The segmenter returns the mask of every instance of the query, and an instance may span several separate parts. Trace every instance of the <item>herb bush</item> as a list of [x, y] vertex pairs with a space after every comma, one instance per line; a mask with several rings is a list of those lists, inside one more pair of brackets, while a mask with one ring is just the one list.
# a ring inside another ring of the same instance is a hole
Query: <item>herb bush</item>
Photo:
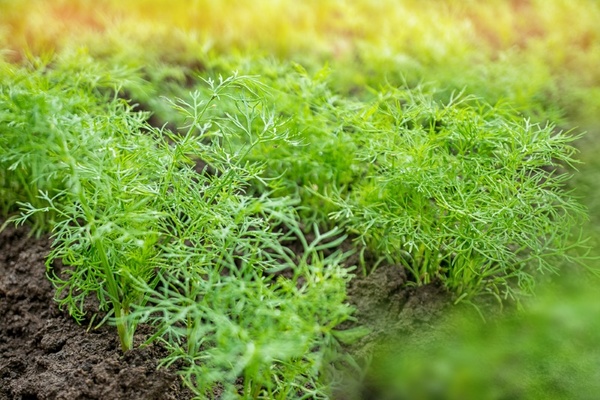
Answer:
[[[142, 135], [140, 129], [146, 116], [140, 113], [133, 113], [124, 101], [114, 100], [99, 90], [112, 84], [110, 72], [87, 67], [73, 69], [69, 59], [59, 61], [55, 70], [41, 64], [28, 71], [13, 68], [11, 81], [3, 98], [4, 109], [12, 113], [2, 136], [5, 141], [1, 158], [4, 163], [12, 163], [7, 170], [7, 185], [16, 198], [8, 198], [7, 208], [20, 204], [24, 214], [15, 221], [33, 220], [36, 232], [52, 229], [55, 244], [47, 262], [50, 270], [53, 260], [59, 259], [72, 268], [66, 272], [67, 277], [51, 277], [57, 288], [56, 298], [78, 321], [85, 315], [84, 300], [90, 294], [97, 295], [102, 310], [112, 309], [118, 319], [128, 312], [129, 304], [143, 298], [143, 294], [130, 290], [128, 280], [121, 278], [121, 268], [130, 268], [136, 275], [151, 279], [153, 265], [147, 262], [153, 254], [152, 248], [158, 234], [152, 227], [160, 213], [149, 208], [153, 193], [150, 179], [139, 171], [157, 172], [160, 160], [144, 157], [152, 144]], [[131, 348], [134, 329], [118, 322], [119, 335], [123, 349]]]
[[305, 211], [302, 217], [325, 226], [341, 225], [357, 239], [357, 247], [370, 250], [382, 260], [407, 267], [418, 286], [439, 279], [459, 300], [470, 300], [481, 294], [490, 294], [499, 299], [518, 299], [518, 293], [532, 293], [536, 275], [557, 272], [565, 262], [581, 263], [574, 249], [586, 250], [576, 231], [585, 217], [585, 210], [565, 187], [574, 167], [576, 150], [570, 143], [579, 137], [559, 130], [550, 123], [543, 125], [531, 122], [505, 103], [490, 104], [479, 98], [456, 93], [443, 102], [437, 90], [425, 85], [414, 87], [385, 87], [371, 92], [371, 100], [340, 98], [329, 88], [327, 70], [318, 71], [313, 78], [298, 65], [285, 79], [275, 71], [274, 86], [282, 90], [276, 101], [279, 112], [289, 117], [286, 126], [297, 133], [295, 141], [257, 146], [249, 156], [268, 165], [267, 171], [281, 182], [282, 192], [299, 194]]
[[[20, 123], [17, 130], [7, 117], [1, 124], [3, 143], [1, 160], [21, 175], [3, 174], [3, 190], [16, 190], [20, 197], [5, 200], [8, 211], [20, 206], [22, 215], [11, 219], [19, 223], [35, 219], [40, 230], [52, 229], [53, 247], [46, 264], [60, 305], [81, 322], [85, 316], [88, 296], [98, 298], [102, 321], [115, 322], [123, 350], [132, 349], [135, 330], [141, 321], [153, 324], [158, 332], [148, 340], [162, 340], [171, 353], [164, 363], [184, 359], [183, 380], [201, 397], [221, 386], [228, 396], [262, 398], [327, 397], [328, 385], [325, 372], [336, 355], [336, 326], [351, 315], [351, 310], [344, 302], [348, 269], [339, 266], [346, 255], [333, 250], [344, 238], [335, 230], [316, 235], [315, 241], [308, 244], [298, 222], [293, 198], [253, 192], [252, 185], [260, 183], [266, 189], [271, 183], [263, 178], [264, 165], [246, 159], [252, 148], [266, 142], [288, 140], [288, 134], [268, 111], [259, 84], [246, 76], [206, 81], [210, 95], [194, 92], [188, 100], [178, 99], [171, 103], [187, 123], [176, 133], [146, 124], [147, 114], [135, 112], [125, 101], [97, 92], [95, 84], [84, 84], [72, 93], [68, 78], [55, 80], [70, 71], [59, 66], [23, 71], [12, 67], [2, 108], [11, 111]], [[230, 141], [242, 134], [247, 142], [246, 147], [230, 146]], [[55, 275], [52, 264], [59, 259], [65, 266], [62, 274]], [[224, 112], [219, 103], [235, 104], [236, 114]], [[301, 254], [294, 254], [287, 246], [297, 242], [303, 244]], [[241, 377], [244, 387], [235, 386]]]
[[575, 137], [548, 124], [543, 126], [524, 119], [505, 105], [490, 105], [475, 98], [456, 96], [446, 103], [435, 102], [431, 92], [390, 88], [383, 92], [373, 108], [369, 109], [371, 129], [356, 138], [359, 144], [357, 159], [370, 165], [368, 176], [357, 184], [349, 195], [333, 197], [341, 209], [331, 215], [333, 219], [343, 222], [349, 231], [359, 234], [361, 242], [409, 270], [418, 285], [440, 279], [461, 301], [486, 292], [500, 298], [514, 297], [519, 290], [530, 294], [536, 273], [557, 272], [562, 261], [575, 261], [570, 250], [583, 244], [572, 233], [584, 219], [585, 211], [563, 186], [570, 176], [565, 167], [573, 167], [575, 150], [570, 144]]
[[[518, 292], [532, 292], [536, 274], [557, 271], [561, 261], [575, 261], [569, 250], [582, 244], [571, 235], [585, 212], [564, 188], [574, 161], [573, 137], [551, 125], [533, 124], [505, 105], [490, 105], [476, 98], [458, 95], [443, 103], [435, 91], [425, 87], [372, 89], [366, 98], [342, 98], [329, 88], [327, 67], [311, 77], [300, 65], [274, 63], [265, 80], [271, 88], [248, 76], [206, 81], [185, 98], [170, 101], [172, 120], [183, 124], [173, 131], [148, 125], [146, 113], [135, 112], [132, 105], [117, 97], [120, 85], [143, 88], [135, 73], [122, 69], [108, 70], [87, 57], [79, 66], [75, 57], [59, 59], [50, 67], [35, 63], [26, 69], [4, 65], [0, 156], [4, 213], [22, 209], [15, 222], [33, 221], [36, 232], [52, 229], [54, 244], [47, 262], [59, 303], [80, 321], [86, 316], [87, 297], [97, 296], [103, 320], [116, 323], [123, 350], [131, 349], [137, 324], [150, 322], [158, 331], [150, 340], [161, 340], [171, 352], [164, 364], [183, 361], [182, 374], [187, 385], [200, 397], [221, 386], [229, 396], [275, 398], [327, 396], [324, 367], [334, 356], [339, 333], [333, 329], [352, 312], [343, 302], [348, 272], [340, 268], [344, 255], [334, 250], [342, 238], [339, 228], [319, 235], [337, 225], [354, 238], [358, 249], [367, 249], [383, 260], [406, 267], [417, 285], [439, 280], [461, 301], [488, 293], [499, 299], [518, 298]], [[301, 228], [315, 225], [316, 241], [308, 244]], [[67, 266], [59, 277], [52, 273], [55, 259]], [[301, 242], [300, 256], [288, 247]]]
[[[248, 159], [267, 165], [266, 172], [271, 179], [277, 182], [273, 196], [293, 196], [300, 199], [301, 205], [299, 211], [302, 221], [309, 225], [316, 223], [322, 227], [331, 228], [336, 225], [327, 215], [337, 209], [328, 199], [323, 199], [322, 195], [347, 189], [354, 182], [366, 173], [367, 165], [356, 161], [357, 143], [353, 138], [361, 132], [363, 121], [358, 115], [366, 106], [361, 100], [339, 97], [329, 86], [332, 71], [326, 66], [313, 73], [308, 72], [303, 66], [295, 63], [283, 63], [273, 60], [231, 60], [231, 66], [241, 67], [245, 73], [258, 73], [262, 70], [261, 79], [268, 87], [268, 98], [275, 113], [282, 120], [282, 128], [293, 134], [272, 142], [259, 143], [248, 152]], [[230, 145], [240, 149], [247, 145], [247, 137], [240, 137]], [[257, 190], [263, 190], [259, 184]], [[230, 104], [229, 109], [235, 110]]]
[[[21, 68], [6, 63], [0, 62], [0, 160], [0, 206], [4, 215], [15, 212], [20, 201], [40, 206], [44, 203], [38, 197], [40, 191], [48, 192], [52, 196], [69, 185], [69, 166], [66, 161], [81, 159], [79, 152], [86, 151], [86, 137], [79, 136], [79, 132], [91, 133], [92, 125], [106, 122], [94, 121], [93, 115], [106, 115], [103, 105], [111, 100], [106, 89], [115, 87], [126, 80], [132, 71], [117, 68], [103, 69], [81, 54], [60, 57], [53, 69], [48, 67], [49, 61], [34, 59], [27, 65]], [[35, 214], [30, 220], [36, 233], [40, 233], [51, 225], [55, 214], [49, 212]], [[113, 107], [123, 107], [114, 102]], [[97, 128], [99, 133], [107, 132]], [[122, 116], [115, 111], [117, 117]]]
[[[340, 360], [337, 341], [348, 337], [350, 330], [339, 332], [333, 329], [348, 317], [350, 310], [344, 303], [344, 288], [349, 278], [347, 269], [339, 267], [345, 255], [336, 250], [326, 257], [320, 254], [322, 250], [333, 249], [342, 241], [338, 239], [331, 241], [335, 231], [317, 235], [314, 241], [308, 244], [297, 231], [303, 245], [303, 255], [298, 259], [291, 254], [280, 259], [293, 269], [291, 278], [260, 273], [260, 268], [232, 269], [228, 276], [215, 269], [206, 269], [201, 280], [195, 270], [181, 269], [171, 272], [156, 291], [143, 284], [144, 291], [151, 293], [150, 303], [137, 309], [136, 316], [158, 327], [157, 334], [171, 354], [163, 361], [167, 365], [182, 360], [184, 382], [201, 398], [208, 398], [218, 384], [223, 390], [222, 398], [236, 398], [240, 392], [244, 398], [283, 399], [294, 398], [329, 398], [330, 393], [326, 385], [333, 378], [330, 363]], [[245, 257], [245, 262], [254, 267], [261, 262], [259, 255]]]

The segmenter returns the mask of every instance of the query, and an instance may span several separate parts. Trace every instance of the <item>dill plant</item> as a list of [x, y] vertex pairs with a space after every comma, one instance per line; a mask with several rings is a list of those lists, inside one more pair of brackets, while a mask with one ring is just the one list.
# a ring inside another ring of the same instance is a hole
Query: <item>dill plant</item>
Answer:
[[[51, 60], [33, 59], [21, 67], [0, 61], [0, 163], [0, 206], [4, 215], [15, 214], [18, 202], [26, 202], [40, 207], [44, 203], [38, 197], [40, 191], [48, 192], [52, 196], [66, 188], [69, 172], [64, 163], [55, 161], [79, 157], [78, 152], [86, 148], [77, 133], [89, 129], [85, 126], [92, 120], [89, 115], [105, 115], [104, 104], [112, 100], [109, 92], [127, 77], [130, 71], [118, 68], [102, 69], [78, 53], [64, 56], [53, 61], [52, 69], [48, 65]], [[29, 221], [33, 223], [33, 231], [37, 234], [50, 229], [54, 219], [52, 212], [34, 214]], [[72, 59], [79, 59], [78, 64]]]
[[[122, 348], [126, 350], [132, 347], [135, 324], [131, 325], [123, 317], [127, 315], [131, 304], [144, 301], [144, 294], [133, 290], [124, 271], [146, 280], [153, 280], [153, 260], [158, 250], [155, 245], [160, 236], [158, 220], [165, 215], [156, 205], [159, 198], [158, 186], [162, 183], [157, 178], [163, 169], [160, 159], [147, 156], [155, 149], [152, 139], [141, 132], [146, 116], [132, 111], [125, 102], [117, 100], [106, 104], [102, 113], [95, 115], [84, 113], [68, 116], [78, 121], [77, 130], [63, 130], [58, 146], [62, 151], [42, 153], [43, 160], [51, 164], [61, 179], [60, 184], [40, 191], [35, 202], [20, 202], [22, 216], [13, 218], [18, 224], [44, 214], [52, 214], [52, 249], [46, 261], [50, 278], [56, 287], [56, 300], [79, 322], [86, 316], [86, 299], [92, 295], [98, 298], [100, 309], [115, 318]], [[54, 260], [60, 260], [66, 266], [61, 274], [56, 274], [53, 267]]]
[[[335, 224], [328, 217], [328, 213], [337, 210], [330, 201], [324, 200], [321, 196], [350, 187], [366, 170], [366, 166], [356, 161], [357, 144], [353, 136], [360, 134], [362, 121], [356, 116], [365, 105], [361, 101], [340, 96], [330, 88], [331, 70], [326, 66], [309, 73], [302, 65], [294, 63], [282, 63], [278, 61], [252, 59], [237, 61], [243, 68], [255, 73], [261, 73], [261, 80], [268, 88], [268, 101], [273, 111], [284, 123], [283, 127], [294, 134], [290, 138], [256, 144], [248, 153], [248, 159], [266, 165], [265, 174], [278, 183], [273, 192], [273, 196], [296, 196], [301, 202], [299, 212], [303, 222], [309, 225], [316, 223], [323, 227], [332, 228]], [[243, 136], [230, 144], [236, 147], [244, 147], [248, 142]], [[261, 191], [261, 184], [256, 188]]]
[[[436, 90], [424, 85], [416, 87], [369, 89], [369, 99], [343, 98], [329, 87], [329, 70], [325, 68], [311, 75], [299, 65], [267, 64], [268, 79], [273, 87], [275, 111], [287, 118], [285, 126], [296, 133], [293, 141], [280, 141], [258, 144], [248, 155], [253, 161], [266, 163], [269, 176], [279, 179], [280, 184], [275, 194], [297, 194], [301, 201], [301, 219], [315, 222], [324, 227], [342, 224], [348, 234], [358, 237], [357, 246], [375, 253], [379, 260], [402, 265], [410, 271], [418, 286], [439, 278], [461, 301], [486, 292], [500, 298], [516, 298], [518, 292], [531, 293], [538, 273], [555, 272], [566, 262], [582, 263], [573, 250], [582, 244], [580, 238], [572, 235], [586, 213], [565, 187], [575, 160], [575, 149], [569, 144], [578, 137], [568, 132], [560, 132], [551, 124], [541, 125], [523, 117], [506, 103], [491, 105], [476, 97]], [[245, 146], [243, 140], [233, 146]]]
[[420, 88], [410, 90], [389, 88], [367, 110], [371, 128], [356, 138], [361, 147], [356, 159], [371, 165], [367, 177], [356, 184], [349, 196], [337, 195], [336, 203], [340, 208], [331, 217], [345, 224], [349, 231], [359, 235], [361, 242], [393, 262], [399, 263], [409, 270], [417, 284], [425, 284], [439, 278], [461, 301], [486, 292], [499, 298], [514, 297], [518, 291], [531, 292], [537, 274], [555, 272], [564, 261], [577, 261], [569, 250], [582, 244], [572, 233], [585, 216], [584, 210], [564, 187], [570, 175], [565, 168], [573, 166], [575, 149], [569, 145], [575, 138], [567, 132], [558, 131], [553, 125], [533, 124], [502, 104], [492, 106], [472, 97], [455, 95], [446, 103], [435, 101], [432, 93]]
[[[136, 322], [127, 318], [132, 304], [144, 304], [147, 294], [138, 292], [131, 284], [133, 278], [153, 283], [158, 269], [177, 264], [177, 256], [188, 257], [184, 249], [175, 245], [186, 241], [188, 232], [171, 232], [166, 222], [179, 218], [188, 211], [189, 229], [196, 228], [207, 236], [215, 238], [219, 221], [229, 216], [241, 218], [245, 207], [255, 206], [256, 202], [248, 202], [240, 193], [237, 197], [232, 194], [242, 190], [247, 180], [257, 171], [235, 165], [214, 141], [202, 142], [210, 124], [199, 126], [209, 105], [236, 79], [222, 81], [208, 101], [200, 100], [196, 95], [194, 106], [190, 105], [190, 115], [195, 118], [185, 135], [181, 136], [154, 129], [144, 124], [145, 115], [132, 112], [130, 107], [121, 101], [109, 102], [101, 115], [81, 114], [78, 131], [65, 131], [58, 144], [65, 149], [58, 154], [48, 152], [46, 160], [61, 170], [64, 189], [53, 188], [53, 196], [42, 191], [39, 198], [45, 206], [38, 207], [30, 203], [22, 203], [23, 216], [15, 221], [21, 222], [39, 214], [50, 212], [57, 216], [52, 235], [54, 242], [47, 263], [50, 270], [54, 260], [60, 260], [68, 267], [63, 275], [50, 277], [57, 288], [56, 299], [79, 321], [85, 316], [85, 299], [92, 294], [98, 298], [101, 310], [110, 312], [107, 317], [114, 316], [123, 350], [132, 348]], [[198, 174], [191, 166], [201, 157], [224, 171], [217, 175]], [[199, 215], [184, 207], [189, 201], [190, 194], [198, 196], [205, 206], [194, 210], [204, 212]], [[216, 205], [231, 205], [221, 199], [229, 195], [240, 202], [237, 209], [219, 209]], [[201, 243], [195, 243], [205, 254], [210, 254], [208, 239]], [[223, 232], [223, 239], [230, 241], [235, 237], [233, 232]], [[219, 263], [208, 256], [206, 262]], [[164, 263], [166, 255], [170, 257], [170, 263]]]
[[[345, 286], [350, 274], [339, 265], [346, 255], [334, 250], [326, 257], [323, 252], [337, 247], [344, 238], [335, 230], [321, 234], [316, 227], [315, 241], [308, 244], [299, 225], [295, 211], [296, 200], [286, 197], [272, 197], [269, 192], [253, 193], [251, 183], [259, 183], [268, 188], [271, 182], [262, 178], [264, 165], [249, 161], [248, 156], [255, 147], [268, 143], [290, 142], [290, 138], [276, 117], [266, 109], [259, 95], [261, 88], [250, 79], [233, 77], [216, 81], [208, 80], [209, 97], [195, 91], [189, 99], [178, 99], [172, 103], [187, 119], [187, 133], [168, 134], [169, 150], [209, 164], [198, 174], [194, 161], [169, 170], [169, 191], [164, 196], [168, 217], [161, 222], [165, 234], [158, 259], [160, 284], [155, 289], [146, 281], [132, 277], [142, 292], [149, 295], [147, 303], [138, 303], [129, 319], [147, 322], [156, 327], [157, 333], [149, 340], [160, 339], [171, 353], [164, 364], [183, 361], [182, 375], [186, 384], [201, 398], [208, 396], [217, 388], [224, 388], [223, 398], [277, 398], [326, 397], [329, 382], [323, 377], [336, 353], [335, 327], [350, 316], [351, 308], [344, 304]], [[285, 246], [291, 241], [302, 243], [303, 250], [299, 256]], [[280, 273], [285, 270], [292, 276], [287, 279]], [[246, 144], [240, 147], [240, 135]]]
[[[297, 227], [293, 235], [303, 243], [302, 256], [298, 258], [277, 245], [277, 237], [265, 238], [263, 242], [272, 241], [270, 258], [275, 258], [289, 270], [291, 276], [264, 273], [261, 267], [265, 260], [260, 251], [244, 255], [241, 268], [229, 263], [227, 275], [216, 269], [206, 269], [200, 274], [197, 268], [179, 269], [164, 277], [159, 289], [153, 290], [143, 283], [142, 290], [151, 294], [149, 303], [136, 309], [136, 316], [156, 327], [158, 337], [171, 353], [163, 362], [165, 366], [182, 361], [181, 374], [186, 384], [200, 398], [211, 398], [217, 389], [220, 398], [259, 398], [264, 399], [329, 398], [331, 382], [328, 378], [332, 363], [339, 359], [335, 327], [348, 318], [351, 309], [344, 304], [345, 286], [351, 275], [340, 264], [346, 255], [335, 249], [343, 238], [331, 241], [336, 231], [318, 234], [312, 243], [307, 243]], [[332, 253], [324, 257], [322, 250], [332, 249]]]
[[[86, 92], [95, 113], [74, 107], [64, 114], [65, 121], [77, 121], [73, 128], [50, 131], [57, 136], [39, 135], [39, 146], [25, 147], [26, 141], [6, 141], [6, 155], [21, 157], [23, 170], [29, 174], [21, 184], [25, 185], [47, 176], [54, 178], [38, 188], [39, 193], [18, 200], [22, 215], [11, 219], [19, 223], [52, 214], [52, 249], [47, 259], [48, 274], [56, 288], [56, 301], [80, 322], [88, 316], [86, 305], [90, 295], [97, 298], [102, 314], [91, 316], [115, 323], [123, 351], [133, 348], [135, 330], [140, 322], [150, 323], [157, 331], [148, 341], [161, 340], [170, 352], [163, 364], [184, 360], [183, 379], [201, 398], [217, 387], [226, 387], [225, 396], [235, 397], [240, 392], [245, 398], [326, 398], [329, 382], [326, 377], [329, 362], [336, 358], [337, 340], [336, 325], [350, 317], [352, 309], [344, 303], [348, 270], [339, 266], [346, 255], [334, 250], [344, 239], [337, 230], [316, 234], [315, 242], [307, 243], [295, 213], [296, 200], [290, 197], [271, 197], [269, 191], [256, 192], [251, 188], [257, 183], [268, 189], [273, 181], [263, 178], [265, 165], [250, 161], [248, 156], [254, 148], [269, 142], [290, 142], [289, 134], [264, 104], [259, 83], [247, 76], [205, 81], [209, 92], [194, 91], [188, 98], [170, 101], [185, 123], [176, 133], [147, 125], [145, 113], [134, 112], [132, 106], [121, 100]], [[36, 118], [49, 127], [61, 112], [30, 115], [36, 110], [23, 108], [18, 115], [27, 121]], [[48, 92], [55, 95], [53, 104], [41, 99], [41, 104], [59, 109], [70, 98], [60, 98], [61, 86], [48, 83]], [[37, 159], [52, 165], [48, 173], [34, 169]], [[293, 241], [303, 245], [299, 255], [287, 247]], [[39, 86], [22, 90], [34, 99]], [[65, 266], [58, 275], [53, 266], [57, 259]], [[25, 123], [27, 136], [38, 133]], [[44, 73], [36, 76], [44, 83]]]

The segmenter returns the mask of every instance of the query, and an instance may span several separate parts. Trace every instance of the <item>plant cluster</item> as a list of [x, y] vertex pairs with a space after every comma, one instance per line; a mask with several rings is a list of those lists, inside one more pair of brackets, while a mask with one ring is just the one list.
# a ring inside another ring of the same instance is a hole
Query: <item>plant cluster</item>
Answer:
[[541, 126], [523, 118], [505, 105], [490, 105], [475, 98], [458, 95], [445, 103], [434, 100], [432, 94], [421, 90], [406, 90], [392, 88], [381, 93], [371, 117], [369, 132], [358, 137], [357, 158], [371, 166], [366, 178], [356, 185], [348, 196], [338, 195], [334, 199], [341, 208], [331, 216], [334, 220], [343, 221], [366, 245], [408, 269], [418, 285], [438, 278], [456, 295], [457, 300], [470, 299], [483, 292], [499, 297], [515, 297], [515, 289], [530, 293], [537, 273], [557, 272], [561, 263], [573, 261], [571, 250], [582, 244], [571, 236], [583, 219], [586, 212], [563, 187], [571, 175], [564, 167], [572, 167], [575, 150], [570, 144], [575, 138], [568, 132], [560, 132], [552, 125]]
[[280, 180], [282, 193], [300, 195], [304, 218], [325, 226], [343, 226], [348, 234], [354, 236], [359, 249], [366, 249], [388, 263], [401, 265], [409, 271], [417, 286], [439, 280], [460, 300], [470, 300], [481, 294], [489, 294], [499, 299], [518, 299], [518, 293], [532, 293], [537, 274], [556, 273], [564, 263], [578, 263], [575, 248], [583, 249], [581, 240], [575, 232], [585, 217], [585, 210], [565, 188], [574, 166], [576, 149], [570, 145], [578, 136], [558, 130], [554, 125], [534, 123], [503, 102], [492, 105], [477, 97], [456, 93], [448, 98], [436, 89], [425, 85], [396, 87], [388, 86], [372, 91], [368, 99], [341, 98], [329, 86], [327, 68], [311, 76], [298, 65], [282, 70], [272, 78], [275, 87], [281, 89], [277, 103], [279, 113], [289, 117], [288, 126], [298, 133], [293, 144], [281, 142], [257, 147], [249, 155], [254, 160], [266, 163], [271, 176]]
[[[69, 75], [59, 67], [39, 67], [26, 72], [6, 64], [0, 108], [7, 114], [1, 119], [2, 140], [3, 190], [15, 192], [14, 198], [4, 198], [7, 212], [19, 205], [22, 213], [12, 219], [18, 223], [33, 220], [39, 230], [52, 230], [53, 247], [47, 261], [48, 273], [56, 288], [56, 301], [80, 322], [86, 317], [86, 305], [90, 295], [98, 299], [102, 320], [115, 322], [124, 352], [133, 346], [135, 329], [142, 321], [156, 327], [156, 333], [148, 341], [161, 340], [171, 352], [165, 363], [182, 360], [184, 381], [201, 398], [219, 387], [227, 397], [265, 398], [326, 397], [328, 384], [325, 374], [336, 353], [335, 326], [349, 318], [352, 311], [344, 302], [348, 270], [340, 265], [346, 255], [332, 249], [344, 238], [335, 230], [321, 234], [315, 227], [315, 240], [307, 243], [294, 211], [294, 198], [269, 196], [270, 183], [263, 178], [264, 165], [247, 159], [253, 147], [272, 141], [287, 141], [289, 135], [269, 112], [258, 84], [252, 78], [235, 76], [206, 81], [210, 95], [193, 92], [188, 100], [178, 99], [171, 103], [187, 123], [177, 133], [147, 125], [147, 114], [132, 111], [132, 106], [101, 88], [110, 87], [90, 80], [97, 75], [95, 70], [72, 70]], [[236, 136], [245, 136], [245, 147], [230, 146]], [[287, 245], [298, 242], [302, 244], [300, 255], [291, 251]], [[258, 182], [268, 191], [256, 194], [251, 187]], [[61, 260], [65, 267], [57, 273], [53, 267], [55, 260]], [[223, 111], [234, 104], [236, 114]], [[79, 72], [83, 80], [72, 81]]]
[[[537, 274], [557, 271], [564, 261], [579, 262], [571, 251], [582, 243], [571, 236], [585, 212], [565, 188], [574, 159], [573, 136], [552, 126], [533, 123], [505, 104], [492, 105], [467, 94], [446, 95], [423, 85], [371, 89], [361, 97], [342, 97], [331, 88], [328, 67], [311, 75], [301, 65], [264, 61], [249, 67], [266, 71], [261, 81], [248, 75], [198, 81], [196, 89], [184, 97], [150, 102], [167, 121], [150, 125], [148, 113], [135, 111], [135, 105], [121, 98], [122, 88], [147, 100], [146, 88], [169, 87], [168, 81], [142, 82], [139, 71], [108, 67], [82, 51], [53, 60], [52, 66], [37, 60], [25, 68], [2, 63], [0, 98], [0, 187], [2, 212], [18, 223], [31, 222], [36, 232], [51, 231], [54, 242], [46, 264], [60, 305], [78, 320], [84, 321], [90, 295], [98, 300], [101, 313], [91, 317], [115, 323], [123, 350], [132, 349], [136, 327], [143, 322], [156, 328], [148, 343], [158, 339], [171, 352], [162, 365], [181, 364], [183, 380], [199, 396], [209, 396], [218, 386], [225, 396], [256, 398], [327, 397], [327, 366], [336, 359], [337, 342], [355, 334], [335, 330], [353, 311], [343, 302], [349, 274], [340, 245], [346, 236], [352, 236], [364, 272], [369, 269], [362, 252], [368, 251], [381, 261], [404, 266], [417, 286], [439, 280], [461, 301], [469, 301], [482, 294], [490, 294], [501, 300], [532, 292]], [[57, 272], [53, 266], [59, 259], [65, 267]]]
[[[109, 102], [115, 115], [122, 118], [118, 109], [126, 107], [124, 102], [112, 101], [107, 89], [116, 87], [127, 79], [131, 71], [117, 68], [103, 69], [81, 54], [63, 57], [54, 68], [48, 68], [48, 61], [33, 60], [23, 68], [0, 62], [0, 142], [0, 206], [4, 215], [14, 212], [20, 202], [28, 202], [35, 206], [42, 206], [43, 202], [38, 197], [41, 191], [53, 195], [68, 187], [70, 160], [84, 160], [88, 136], [95, 137], [97, 132], [106, 132], [94, 126], [109, 123], [101, 120], [107, 113], [104, 109], [105, 102]], [[38, 213], [29, 220], [38, 233], [52, 224], [54, 213]], [[141, 122], [143, 115], [129, 117], [132, 123], [135, 117]]]

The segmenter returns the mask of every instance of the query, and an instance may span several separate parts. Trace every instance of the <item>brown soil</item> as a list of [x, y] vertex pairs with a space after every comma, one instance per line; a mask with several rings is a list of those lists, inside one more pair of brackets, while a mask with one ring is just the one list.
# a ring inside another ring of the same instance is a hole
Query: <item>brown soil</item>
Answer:
[[157, 368], [157, 363], [165, 354], [157, 345], [122, 353], [114, 329], [106, 326], [88, 331], [86, 326], [80, 326], [58, 309], [53, 299], [53, 289], [45, 274], [44, 260], [50, 246], [48, 238], [36, 240], [27, 236], [27, 229], [8, 228], [0, 234], [0, 400], [91, 399], [188, 399], [192, 397], [189, 391], [183, 387], [173, 371]]
[[371, 362], [380, 356], [396, 350], [398, 340], [425, 344], [445, 335], [448, 325], [445, 323], [449, 317], [450, 297], [438, 282], [420, 287], [410, 287], [407, 283], [407, 277], [403, 268], [397, 265], [382, 265], [364, 277], [361, 273], [351, 281], [348, 288], [349, 301], [354, 305], [357, 322], [343, 324], [348, 328], [358, 325], [369, 328], [370, 332], [355, 343], [347, 346], [347, 351], [352, 354], [354, 361], [362, 368], [358, 370], [350, 368], [350, 372], [335, 393], [335, 400], [364, 400], [379, 399], [379, 383], [373, 381], [373, 372], [376, 378], [377, 371], [371, 371]]
[[[157, 345], [136, 349], [122, 354], [114, 327], [108, 326], [92, 329], [79, 325], [57, 307], [53, 299], [53, 289], [46, 277], [44, 261], [50, 247], [49, 238], [35, 239], [27, 236], [27, 229], [10, 227], [0, 233], [0, 400], [94, 399], [189, 399], [193, 396], [182, 384], [173, 370], [157, 369], [158, 362], [166, 353]], [[441, 317], [448, 304], [447, 297], [443, 290], [435, 284], [416, 289], [406, 287], [406, 275], [400, 266], [381, 266], [366, 277], [359, 273], [348, 288], [349, 300], [356, 308], [355, 315], [360, 323], [369, 327], [371, 332], [349, 348], [357, 360], [367, 359], [380, 341], [405, 335], [407, 337], [430, 330]], [[340, 393], [335, 396], [340, 399], [370, 398], [368, 394]], [[144, 336], [144, 329], [140, 329], [140, 336]]]

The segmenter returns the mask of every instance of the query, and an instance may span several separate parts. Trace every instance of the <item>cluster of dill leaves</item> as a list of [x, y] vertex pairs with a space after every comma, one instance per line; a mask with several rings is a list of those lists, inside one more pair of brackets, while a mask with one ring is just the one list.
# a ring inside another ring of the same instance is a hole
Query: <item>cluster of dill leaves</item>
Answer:
[[[344, 292], [352, 270], [345, 265], [341, 243], [351, 234], [356, 252], [371, 251], [381, 261], [400, 265], [410, 272], [414, 285], [439, 280], [460, 300], [468, 301], [487, 293], [501, 300], [531, 291], [538, 272], [554, 272], [561, 261], [572, 260], [570, 251], [581, 244], [571, 235], [585, 212], [564, 188], [573, 159], [572, 135], [532, 123], [504, 104], [490, 105], [477, 98], [458, 94], [442, 100], [431, 87], [385, 87], [364, 99], [338, 96], [329, 86], [326, 68], [312, 77], [298, 65], [282, 65], [267, 78], [235, 75], [202, 80], [189, 94], [165, 102], [176, 128], [149, 125], [149, 114], [137, 111], [122, 95], [138, 84], [131, 70], [111, 68], [78, 56], [48, 63], [34, 62], [29, 66], [0, 65], [0, 208], [17, 223], [29, 222], [36, 233], [51, 231], [54, 245], [46, 263], [60, 305], [79, 321], [86, 320], [86, 300], [92, 295], [99, 301], [101, 314], [91, 317], [115, 323], [123, 350], [132, 349], [136, 327], [143, 322], [156, 330], [145, 342], [160, 341], [170, 352], [163, 365], [179, 362], [184, 382], [201, 398], [219, 387], [225, 398], [327, 398], [335, 375], [329, 366], [340, 358], [338, 341], [353, 335], [335, 328], [353, 316]], [[56, 275], [51, 265], [58, 259], [67, 267]]]

